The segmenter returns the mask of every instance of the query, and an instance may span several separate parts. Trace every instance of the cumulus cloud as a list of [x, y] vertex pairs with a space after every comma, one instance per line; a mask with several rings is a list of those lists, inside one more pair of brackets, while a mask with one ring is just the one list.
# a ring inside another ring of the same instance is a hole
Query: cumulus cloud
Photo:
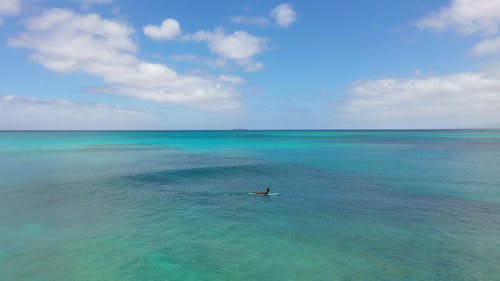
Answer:
[[[484, 72], [466, 72], [440, 76], [422, 76], [419, 70], [414, 78], [393, 78], [363, 81], [357, 82], [349, 87], [349, 95], [346, 101], [338, 106], [336, 114], [338, 125], [347, 124], [352, 127], [363, 128], [446, 128], [499, 126], [500, 119], [500, 72], [495, 70]], [[500, 17], [500, 1], [468, 0], [452, 0], [449, 5], [429, 14], [424, 18], [417, 22], [418, 28], [436, 31], [454, 30], [463, 35], [475, 35], [483, 38], [492, 36], [499, 32]], [[497, 37], [484, 39], [473, 47], [471, 53], [475, 55], [483, 55], [494, 54], [500, 50], [500, 39]]]
[[239, 24], [243, 24], [257, 26], [268, 26], [273, 20], [279, 27], [288, 27], [296, 20], [297, 14], [292, 5], [286, 3], [282, 3], [277, 6], [270, 11], [268, 17], [262, 17], [241, 15], [237, 16], [230, 17], [230, 20], [234, 23]]
[[293, 10], [293, 6], [287, 3], [282, 3], [275, 7], [270, 13], [270, 17], [275, 20], [276, 23], [281, 27], [287, 27], [291, 25], [296, 19], [296, 13], [294, 9]]
[[238, 76], [228, 75], [220, 75], [219, 78], [222, 82], [223, 81], [236, 84], [244, 84], [245, 82], [246, 81], [242, 78]]
[[192, 75], [180, 75], [165, 65], [144, 61], [136, 57], [137, 46], [131, 39], [134, 30], [124, 23], [105, 19], [96, 14], [81, 14], [65, 9], [51, 9], [43, 12], [40, 16], [26, 21], [26, 31], [8, 40], [8, 45], [12, 47], [23, 47], [32, 49], [31, 58], [51, 70], [62, 73], [81, 72], [102, 78], [109, 85], [99, 89], [99, 93], [134, 97], [156, 102], [162, 102], [193, 106], [209, 110], [235, 109], [239, 107], [239, 94], [231, 85], [216, 79], [209, 79]]
[[418, 26], [423, 29], [429, 29], [439, 31], [443, 31], [449, 28], [453, 28], [464, 34], [480, 33], [483, 34], [493, 34], [498, 32], [500, 21], [500, 1], [484, 0], [453, 0], [448, 6], [443, 8], [436, 12], [431, 13], [417, 23]]
[[153, 39], [158, 40], [170, 40], [175, 38], [181, 34], [180, 24], [174, 19], [169, 18], [164, 20], [163, 20], [160, 26], [148, 25], [143, 27], [143, 32], [148, 36]]
[[269, 25], [270, 21], [268, 18], [264, 17], [252, 17], [240, 15], [241, 16], [238, 16], [230, 17], [231, 22], [238, 24], [242, 24], [258, 26], [265, 26]]
[[345, 124], [352, 127], [363, 128], [449, 128], [487, 126], [493, 124], [500, 124], [500, 73], [479, 73], [467, 72], [444, 76], [437, 76], [420, 78], [400, 79], [393, 78], [358, 82], [351, 86], [349, 90], [349, 96], [346, 102], [338, 107], [337, 118], [338, 126]]
[[16, 15], [19, 13], [21, 6], [20, 0], [3, 0], [1, 1], [0, 2], [0, 15]]
[[139, 129], [150, 128], [156, 120], [154, 116], [148, 112], [103, 104], [82, 103], [63, 99], [41, 99], [30, 97], [21, 97], [13, 95], [0, 95], [0, 129], [5, 130], [60, 130], [69, 129], [73, 130], [96, 129]]
[[209, 42], [209, 46], [211, 51], [223, 57], [236, 60], [249, 58], [262, 52], [265, 48], [265, 40], [261, 38], [251, 35], [244, 31], [237, 31], [230, 34], [226, 34], [221, 30], [217, 30], [214, 32], [210, 32], [200, 31], [193, 34], [192, 39], [199, 41], [205, 41]]
[[143, 28], [144, 33], [150, 37], [157, 40], [171, 40], [177, 38], [182, 41], [203, 42], [207, 42], [210, 51], [218, 56], [216, 60], [204, 59], [196, 55], [180, 55], [172, 57], [176, 60], [185, 61], [202, 62], [205, 64], [217, 67], [221, 67], [226, 66], [227, 61], [234, 61], [238, 65], [244, 68], [248, 71], [255, 71], [263, 68], [263, 64], [255, 60], [254, 56], [261, 53], [267, 49], [267, 39], [250, 34], [244, 31], [236, 31], [232, 33], [226, 34], [225, 30], [221, 28], [217, 28], [213, 31], [205, 30], [199, 30], [193, 33], [189, 33], [179, 36], [182, 34], [179, 23], [174, 19], [167, 19], [162, 22], [161, 26], [148, 25]]
[[491, 37], [497, 35], [500, 31], [500, 1], [482, 0], [452, 0], [448, 6], [442, 8], [438, 11], [432, 12], [415, 24], [421, 29], [427, 29], [441, 32], [450, 29], [455, 30], [461, 34], [466, 35], [478, 35], [484, 37], [489, 37], [476, 44], [471, 51], [472, 54], [479, 56], [496, 54], [500, 52], [500, 41], [499, 37]]
[[189, 53], [187, 54], [175, 54], [170, 56], [170, 59], [180, 62], [187, 62], [220, 69], [226, 69], [230, 68], [227, 62], [227, 60], [217, 57], [217, 58], [206, 57], [200, 56], [196, 54]]
[[262, 63], [255, 61], [253, 57], [267, 49], [267, 39], [255, 36], [243, 31], [238, 31], [228, 34], [226, 34], [224, 30], [219, 28], [213, 31], [200, 30], [192, 34], [188, 34], [184, 36], [184, 40], [191, 41], [201, 42], [203, 41], [208, 43], [210, 51], [218, 55], [220, 58], [232, 60], [241, 66], [245, 67], [249, 71], [253, 71], [261, 69], [263, 67]]
[[21, 6], [20, 0], [4, 0], [0, 1], [0, 28], [3, 24], [3, 16], [14, 16], [18, 14], [20, 12]]
[[481, 56], [494, 54], [500, 51], [500, 36], [490, 39], [486, 39], [480, 42], [473, 46], [472, 51], [471, 51], [473, 55]]

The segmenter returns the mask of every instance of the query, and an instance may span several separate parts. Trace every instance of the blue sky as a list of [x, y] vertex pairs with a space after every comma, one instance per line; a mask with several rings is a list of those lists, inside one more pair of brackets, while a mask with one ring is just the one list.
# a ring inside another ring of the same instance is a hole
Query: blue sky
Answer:
[[47, 1], [39, 0], [3, 0], [0, 4], [0, 129], [304, 129], [457, 128], [498, 127], [500, 123], [500, 0], [389, 1], [150, 1], [98, 0]]

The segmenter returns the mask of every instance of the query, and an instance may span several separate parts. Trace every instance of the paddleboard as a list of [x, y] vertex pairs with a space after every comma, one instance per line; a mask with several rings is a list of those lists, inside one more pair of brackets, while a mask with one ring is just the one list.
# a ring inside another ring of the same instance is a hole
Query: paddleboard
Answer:
[[262, 194], [258, 194], [254, 192], [250, 192], [247, 194], [252, 195], [260, 195], [275, 196], [281, 194], [279, 193], [274, 193]]

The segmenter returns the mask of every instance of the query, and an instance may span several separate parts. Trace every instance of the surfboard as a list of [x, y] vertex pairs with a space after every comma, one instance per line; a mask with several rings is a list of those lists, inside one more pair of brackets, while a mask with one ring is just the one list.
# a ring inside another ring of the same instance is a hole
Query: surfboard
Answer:
[[247, 194], [252, 195], [260, 195], [275, 196], [281, 194], [279, 193], [274, 193], [262, 194], [258, 194], [254, 192], [250, 192]]

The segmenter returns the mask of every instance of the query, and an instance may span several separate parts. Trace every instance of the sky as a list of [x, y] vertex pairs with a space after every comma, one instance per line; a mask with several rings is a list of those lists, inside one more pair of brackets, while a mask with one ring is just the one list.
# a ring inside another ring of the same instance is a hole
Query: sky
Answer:
[[381, 129], [500, 128], [500, 0], [406, 0], [274, 1], [270, 0], [250, 1], [221, 0], [213, 1], [53, 0], [0, 0], [0, 130], [130, 130], [277, 129]]

